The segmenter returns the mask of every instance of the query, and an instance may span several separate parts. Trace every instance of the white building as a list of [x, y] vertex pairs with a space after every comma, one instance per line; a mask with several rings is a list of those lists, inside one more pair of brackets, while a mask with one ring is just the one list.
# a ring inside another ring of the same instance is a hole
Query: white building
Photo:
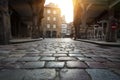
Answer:
[[61, 26], [61, 36], [62, 38], [66, 36], [67, 32], [67, 24], [65, 23], [64, 22]]

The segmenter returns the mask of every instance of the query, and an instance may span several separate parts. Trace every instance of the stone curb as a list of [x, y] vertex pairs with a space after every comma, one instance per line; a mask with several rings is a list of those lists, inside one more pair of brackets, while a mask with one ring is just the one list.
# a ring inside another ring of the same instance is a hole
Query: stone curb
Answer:
[[38, 39], [30, 39], [26, 40], [28, 39], [24, 40], [10, 40], [10, 44], [11, 44], [24, 43], [29, 42], [40, 41], [44, 39], [40, 38]]
[[115, 42], [117, 43], [113, 42], [107, 42], [95, 41], [88, 40], [82, 39], [77, 39], [77, 41], [88, 42], [86, 43], [91, 43], [104, 46], [119, 47], [120, 47], [120, 43]]

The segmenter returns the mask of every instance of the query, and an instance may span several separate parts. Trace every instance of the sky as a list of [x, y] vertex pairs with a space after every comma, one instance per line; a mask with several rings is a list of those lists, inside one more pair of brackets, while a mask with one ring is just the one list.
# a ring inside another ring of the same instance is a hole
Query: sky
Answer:
[[68, 23], [73, 21], [73, 7], [72, 0], [46, 0], [45, 5], [50, 3], [54, 3], [58, 5], [60, 8], [63, 16], [64, 15], [65, 16], [67, 24]]

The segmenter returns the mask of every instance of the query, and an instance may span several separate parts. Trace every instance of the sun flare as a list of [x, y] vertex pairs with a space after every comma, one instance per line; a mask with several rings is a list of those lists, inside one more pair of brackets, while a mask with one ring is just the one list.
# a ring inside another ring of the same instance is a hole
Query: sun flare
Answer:
[[73, 7], [72, 0], [46, 0], [45, 4], [53, 3], [57, 4], [60, 8], [63, 16], [64, 14], [66, 19], [67, 24], [68, 22], [72, 22], [73, 20]]

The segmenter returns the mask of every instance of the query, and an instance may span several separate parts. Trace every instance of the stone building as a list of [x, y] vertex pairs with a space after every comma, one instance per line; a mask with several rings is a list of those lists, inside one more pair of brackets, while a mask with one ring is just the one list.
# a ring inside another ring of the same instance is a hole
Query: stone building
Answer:
[[75, 30], [73, 24], [73, 22], [69, 22], [71, 23], [68, 23], [68, 30], [70, 34], [70, 37], [73, 38], [75, 34]]
[[0, 0], [0, 44], [8, 44], [10, 40], [10, 39], [17, 38], [22, 38], [26, 37], [37, 38], [39, 37], [40, 30], [40, 26], [41, 20], [43, 17], [43, 13], [45, 0]]
[[61, 12], [60, 8], [55, 4], [51, 3], [47, 5], [44, 7], [44, 18], [42, 20], [42, 25], [41, 29], [43, 33], [43, 35], [47, 38], [56, 38], [61, 36]]
[[66, 37], [67, 31], [67, 27], [68, 27], [67, 23], [62, 23], [61, 26], [61, 37], [64, 38]]

